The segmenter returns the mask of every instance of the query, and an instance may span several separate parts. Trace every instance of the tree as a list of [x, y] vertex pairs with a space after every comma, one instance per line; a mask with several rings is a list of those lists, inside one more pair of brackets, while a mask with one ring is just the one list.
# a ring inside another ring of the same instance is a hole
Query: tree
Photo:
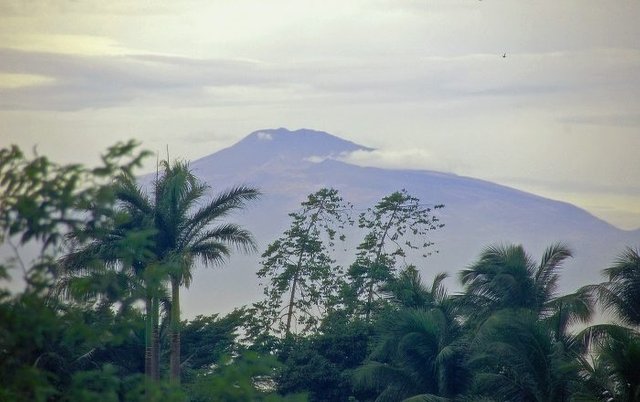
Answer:
[[357, 388], [376, 390], [378, 394], [377, 401], [398, 401], [410, 398], [417, 400], [440, 400], [437, 398], [452, 398], [463, 394], [467, 387], [469, 374], [466, 365], [466, 349], [463, 328], [442, 282], [446, 275], [437, 274], [430, 287], [424, 286], [415, 268], [409, 267], [401, 272], [399, 276], [387, 288], [396, 304], [397, 308], [383, 313], [376, 326], [376, 343], [366, 362], [355, 371], [354, 381]]
[[231, 247], [246, 252], [255, 250], [255, 243], [250, 232], [235, 224], [219, 222], [232, 212], [244, 208], [247, 202], [258, 198], [260, 194], [257, 189], [243, 186], [235, 187], [221, 193], [199, 207], [209, 187], [192, 173], [187, 163], [162, 161], [161, 166], [162, 170], [152, 187], [153, 192], [152, 197], [144, 196], [128, 200], [129, 205], [152, 218], [155, 234], [153, 239], [154, 253], [160, 264], [168, 268], [171, 287], [171, 309], [170, 324], [171, 338], [170, 377], [175, 382], [180, 382], [180, 286], [190, 286], [194, 261], [200, 260], [206, 265], [217, 265], [223, 263], [230, 255]]
[[401, 270], [399, 274], [383, 285], [382, 290], [394, 304], [402, 308], [420, 308], [424, 309], [433, 308], [451, 309], [453, 306], [443, 282], [449, 275], [445, 273], [440, 273], [435, 276], [430, 287], [425, 286], [419, 273], [415, 266], [410, 265]]
[[[88, 378], [87, 364], [98, 369], [109, 384], [117, 383], [104, 361], [95, 360], [94, 356], [101, 349], [116, 347], [129, 339], [136, 329], [136, 316], [126, 309], [116, 316], [105, 302], [96, 306], [95, 302], [71, 303], [58, 297], [54, 286], [61, 272], [58, 255], [66, 250], [63, 239], [66, 234], [89, 224], [98, 229], [105, 225], [105, 211], [113, 209], [113, 180], [120, 174], [128, 174], [139, 164], [145, 153], [134, 154], [135, 142], [113, 146], [102, 157], [102, 165], [92, 169], [79, 165], [59, 165], [39, 155], [30, 160], [16, 147], [0, 150], [0, 239], [11, 245], [16, 254], [15, 262], [23, 271], [26, 286], [16, 294], [0, 290], [0, 400], [59, 400]], [[39, 254], [31, 261], [23, 260], [20, 252], [22, 247], [32, 242], [39, 247]], [[126, 303], [117, 289], [110, 293], [111, 300]], [[3, 265], [0, 269], [0, 276], [8, 279], [8, 268]], [[112, 396], [113, 386], [96, 391]]]
[[191, 387], [190, 394], [191, 400], [196, 402], [207, 401], [251, 402], [255, 401], [274, 402], [307, 402], [307, 397], [302, 394], [296, 394], [281, 396], [275, 392], [272, 381], [272, 375], [278, 363], [273, 356], [261, 356], [254, 352], [245, 352], [235, 358], [226, 358], [213, 369], [200, 375]]
[[474, 370], [473, 392], [481, 396], [496, 397], [500, 400], [515, 400], [564, 401], [579, 388], [578, 379], [579, 362], [585, 350], [581, 338], [570, 333], [569, 329], [572, 324], [588, 322], [593, 314], [593, 303], [590, 292], [584, 289], [565, 295], [557, 295], [557, 284], [562, 263], [571, 256], [571, 251], [564, 244], [554, 244], [547, 248], [537, 265], [520, 245], [492, 246], [485, 249], [478, 260], [468, 268], [460, 272], [460, 277], [465, 289], [459, 301], [467, 316], [467, 326], [473, 337], [470, 365]]
[[223, 360], [225, 356], [230, 356], [238, 354], [237, 331], [242, 322], [244, 310], [235, 310], [222, 318], [217, 314], [206, 316], [199, 315], [192, 320], [183, 322], [181, 337], [181, 351], [185, 357], [182, 363], [183, 369], [183, 376], [187, 383], [203, 371], [209, 370]]
[[564, 261], [572, 255], [571, 250], [560, 242], [547, 247], [537, 266], [521, 245], [491, 246], [483, 250], [478, 260], [468, 268], [461, 271], [459, 277], [465, 287], [461, 302], [473, 311], [473, 315], [480, 323], [494, 312], [507, 308], [522, 308], [532, 310], [541, 318], [545, 317], [555, 320], [560, 329], [566, 329], [568, 324], [578, 321], [587, 322], [593, 313], [592, 302], [588, 292], [579, 291], [571, 295], [557, 296], [557, 285], [560, 270]]
[[605, 310], [613, 311], [622, 323], [636, 327], [640, 327], [640, 252], [628, 246], [616, 259], [611, 267], [607, 268], [603, 272], [608, 278], [607, 282], [595, 287], [596, 292]]
[[91, 211], [96, 215], [101, 213], [103, 223], [98, 227], [89, 223], [70, 232], [68, 236], [74, 245], [74, 250], [62, 257], [63, 275], [58, 285], [69, 297], [82, 298], [100, 296], [107, 305], [117, 299], [121, 304], [121, 309], [127, 308], [137, 300], [145, 300], [145, 372], [149, 380], [159, 380], [159, 360], [160, 346], [158, 329], [159, 321], [159, 300], [165, 293], [164, 283], [168, 274], [167, 269], [158, 263], [154, 250], [153, 237], [156, 233], [153, 223], [153, 217], [144, 202], [146, 199], [133, 174], [122, 174], [115, 180], [114, 193], [116, 204], [114, 209], [107, 209], [101, 212]]
[[495, 313], [485, 320], [474, 335], [471, 345], [472, 352], [469, 364], [473, 371], [473, 383], [471, 389], [471, 395], [494, 398], [498, 400], [539, 401], [567, 401], [581, 386], [578, 374], [579, 366], [576, 353], [566, 350], [563, 343], [555, 341], [551, 330], [538, 316], [535, 311], [524, 309], [506, 309]]
[[613, 324], [598, 324], [587, 329], [582, 333], [588, 337], [592, 361], [583, 363], [582, 377], [585, 384], [592, 394], [598, 396], [598, 400], [635, 401], [640, 400], [640, 372], [637, 367], [640, 360], [640, 334], [632, 329]]
[[370, 393], [353, 391], [351, 381], [352, 373], [366, 358], [372, 335], [371, 326], [358, 319], [350, 321], [343, 310], [335, 310], [323, 319], [318, 331], [305, 337], [298, 336], [286, 338], [283, 347], [279, 349], [278, 357], [282, 364], [276, 376], [277, 387], [280, 393], [307, 393], [310, 401], [344, 401], [351, 400], [353, 396], [358, 400], [364, 400]]
[[600, 324], [589, 327], [582, 332], [585, 344], [589, 347], [588, 351], [593, 358], [591, 361], [585, 361], [583, 365], [583, 375], [585, 382], [595, 394], [601, 396], [601, 400], [611, 400], [630, 401], [640, 399], [640, 376], [636, 366], [640, 356], [640, 307], [638, 300], [640, 296], [640, 255], [637, 249], [627, 247], [603, 273], [609, 279], [605, 283], [584, 287], [597, 297], [603, 309], [614, 313], [614, 317], [620, 324]]
[[343, 272], [330, 251], [335, 251], [336, 241], [343, 241], [345, 237], [341, 232], [350, 221], [349, 214], [351, 208], [338, 194], [337, 190], [324, 188], [309, 195], [306, 201], [302, 202], [300, 211], [289, 214], [292, 220], [291, 224], [281, 237], [269, 245], [262, 256], [262, 266], [256, 275], [261, 278], [269, 278], [269, 283], [264, 287], [265, 301], [256, 305], [271, 327], [276, 326], [274, 331], [283, 333], [285, 337], [291, 335], [293, 323], [303, 325], [302, 332], [307, 332], [316, 326], [319, 320], [335, 302], [341, 284]]
[[[60, 251], [61, 243], [66, 233], [77, 229], [86, 224], [97, 227], [104, 223], [104, 211], [111, 209], [114, 201], [112, 184], [115, 177], [121, 174], [130, 174], [134, 168], [140, 166], [142, 160], [148, 153], [143, 151], [132, 156], [137, 144], [132, 141], [111, 146], [102, 157], [103, 165], [92, 169], [79, 165], [57, 165], [44, 156], [36, 156], [31, 160], [27, 159], [24, 154], [17, 146], [0, 149], [0, 229], [0, 241], [11, 244], [16, 254], [23, 245], [35, 242], [40, 248], [38, 257], [41, 262], [52, 263], [51, 256], [57, 256]], [[36, 278], [24, 277], [27, 286], [31, 286]], [[26, 267], [18, 254], [17, 259], [25, 274]]]
[[438, 218], [431, 214], [432, 210], [442, 208], [443, 204], [430, 207], [421, 204], [419, 199], [408, 194], [407, 190], [401, 190], [393, 193], [385, 197], [373, 207], [360, 214], [358, 223], [359, 227], [367, 232], [362, 242], [358, 247], [356, 260], [349, 269], [349, 273], [352, 297], [365, 304], [359, 308], [364, 314], [368, 322], [374, 309], [375, 298], [380, 296], [380, 286], [393, 278], [398, 257], [404, 258], [409, 251], [420, 251], [423, 258], [430, 254], [427, 249], [434, 244], [425, 238], [428, 232], [443, 227]]
[[[246, 202], [259, 197], [257, 189], [246, 187], [236, 187], [222, 193], [203, 205], [199, 205], [209, 188], [195, 177], [186, 163], [177, 162], [172, 165], [163, 160], [161, 170], [153, 183], [151, 196], [144, 192], [132, 174], [122, 174], [116, 182], [115, 193], [119, 208], [109, 227], [98, 230], [89, 225], [74, 233], [74, 238], [81, 242], [82, 248], [66, 258], [69, 266], [77, 271], [91, 266], [92, 260], [99, 260], [107, 264], [110, 269], [106, 272], [129, 278], [128, 285], [132, 287], [138, 286], [138, 295], [144, 295], [147, 317], [147, 334], [146, 373], [156, 380], [159, 376], [159, 317], [160, 301], [167, 279], [171, 286], [170, 330], [171, 334], [170, 377], [179, 383], [180, 371], [180, 308], [179, 291], [181, 285], [189, 286], [192, 277], [191, 270], [194, 262], [199, 259], [206, 265], [222, 263], [230, 254], [230, 246], [246, 252], [255, 248], [253, 238], [249, 232], [235, 224], [226, 224], [218, 222], [235, 210], [244, 208]], [[103, 270], [90, 269], [85, 277], [91, 284]], [[142, 248], [130, 248], [136, 241], [142, 243]], [[124, 251], [119, 248], [123, 243], [127, 247]]]

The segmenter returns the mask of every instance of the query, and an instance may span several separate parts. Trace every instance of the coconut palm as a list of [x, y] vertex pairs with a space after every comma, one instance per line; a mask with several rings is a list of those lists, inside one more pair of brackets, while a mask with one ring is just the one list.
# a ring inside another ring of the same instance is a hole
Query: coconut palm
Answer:
[[591, 326], [582, 332], [585, 344], [589, 346], [593, 361], [584, 363], [583, 374], [586, 382], [604, 400], [618, 400], [625, 401], [640, 400], [640, 373], [637, 369], [637, 363], [640, 359], [640, 255], [639, 250], [627, 247], [603, 273], [608, 277], [608, 281], [601, 284], [585, 287], [596, 295], [604, 310], [614, 313], [614, 317], [622, 324], [602, 324]]
[[407, 308], [424, 308], [440, 307], [450, 299], [442, 282], [449, 276], [445, 273], [440, 273], [435, 276], [430, 287], [427, 287], [423, 282], [420, 274], [414, 265], [410, 265], [400, 271], [397, 277], [391, 279], [380, 288], [384, 294], [396, 305]]
[[[567, 401], [581, 385], [577, 352], [566, 347], [567, 343], [555, 341], [551, 330], [538, 316], [535, 312], [527, 309], [506, 309], [495, 313], [482, 323], [476, 332], [471, 343], [471, 357], [468, 363], [473, 370], [473, 381], [470, 394], [479, 397], [489, 397], [504, 401]], [[569, 341], [569, 345], [578, 343]]]
[[535, 264], [520, 245], [493, 246], [484, 250], [476, 263], [461, 272], [460, 277], [466, 292], [458, 298], [468, 318], [467, 322], [474, 333], [472, 365], [475, 371], [474, 391], [483, 396], [498, 395], [500, 400], [565, 400], [577, 387], [578, 360], [584, 351], [584, 344], [568, 331], [573, 324], [588, 322], [593, 314], [593, 304], [592, 293], [586, 288], [567, 295], [557, 295], [557, 284], [562, 264], [572, 253], [564, 244], [554, 244], [546, 249], [539, 263]]
[[493, 312], [508, 308], [522, 308], [534, 311], [542, 318], [555, 320], [557, 328], [565, 330], [570, 323], [585, 322], [592, 316], [592, 302], [589, 292], [582, 290], [570, 295], [558, 296], [557, 291], [560, 270], [565, 260], [572, 256], [571, 250], [564, 244], [556, 243], [546, 249], [539, 264], [535, 264], [521, 245], [505, 245], [490, 246], [483, 251], [477, 261], [468, 268], [461, 271], [460, 278], [465, 288], [461, 301], [472, 313], [479, 324]]
[[590, 360], [585, 358], [582, 364], [581, 375], [587, 392], [594, 396], [593, 400], [612, 401], [635, 401], [640, 400], [640, 371], [637, 364], [640, 360], [640, 334], [633, 329], [613, 324], [598, 324], [585, 329], [580, 335], [585, 339], [585, 343], [590, 347], [588, 356]]
[[640, 250], [627, 247], [617, 258], [611, 266], [602, 272], [608, 277], [608, 281], [600, 285], [595, 287], [599, 299], [605, 309], [614, 312], [616, 316], [622, 323], [640, 328]]
[[423, 285], [418, 272], [414, 267], [406, 267], [397, 278], [383, 287], [398, 309], [390, 312], [382, 317], [377, 325], [379, 336], [374, 348], [366, 363], [357, 369], [354, 378], [355, 385], [360, 388], [379, 391], [376, 401], [399, 401], [411, 397], [427, 400], [441, 398], [450, 398], [461, 394], [466, 388], [468, 373], [465, 366], [466, 349], [463, 340], [463, 331], [442, 281], [446, 278], [446, 274], [437, 274], [430, 287]]
[[354, 378], [355, 385], [360, 388], [380, 391], [376, 401], [400, 401], [416, 395], [429, 395], [447, 397], [452, 397], [464, 391], [467, 375], [464, 365], [464, 347], [459, 341], [462, 334], [460, 328], [455, 322], [448, 319], [443, 311], [436, 309], [427, 310], [419, 309], [402, 309], [380, 323], [380, 338], [367, 362], [356, 370]]

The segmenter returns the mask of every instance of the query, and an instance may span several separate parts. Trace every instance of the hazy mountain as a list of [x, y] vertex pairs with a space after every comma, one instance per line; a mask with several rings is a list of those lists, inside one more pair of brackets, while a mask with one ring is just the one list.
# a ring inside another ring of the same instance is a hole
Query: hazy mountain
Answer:
[[[356, 150], [371, 150], [323, 132], [308, 130], [289, 131], [283, 128], [254, 132], [233, 146], [192, 162], [191, 166], [199, 177], [206, 180], [216, 192], [232, 185], [245, 184], [257, 186], [264, 192], [263, 198], [249, 207], [245, 213], [229, 218], [243, 224], [256, 234], [262, 250], [289, 226], [288, 213], [298, 208], [299, 203], [310, 193], [322, 187], [335, 187], [360, 210], [372, 205], [383, 196], [403, 188], [426, 204], [446, 204], [438, 213], [446, 227], [432, 234], [439, 253], [417, 263], [422, 270], [424, 280], [430, 280], [436, 272], [446, 271], [453, 274], [449, 284], [452, 289], [458, 289], [456, 273], [475, 259], [483, 247], [496, 242], [522, 244], [537, 260], [546, 245], [559, 241], [567, 242], [575, 250], [575, 257], [565, 268], [562, 285], [565, 290], [601, 280], [600, 270], [608, 265], [625, 245], [637, 245], [640, 241], [640, 231], [623, 231], [570, 204], [548, 199], [478, 179], [431, 171], [383, 169], [357, 166], [339, 161], [340, 157]], [[230, 264], [214, 269], [196, 268], [192, 288], [184, 294], [184, 311], [187, 316], [228, 310], [258, 299], [262, 295], [255, 275], [259, 262], [259, 256], [234, 256]], [[351, 237], [353, 246], [361, 239]]]

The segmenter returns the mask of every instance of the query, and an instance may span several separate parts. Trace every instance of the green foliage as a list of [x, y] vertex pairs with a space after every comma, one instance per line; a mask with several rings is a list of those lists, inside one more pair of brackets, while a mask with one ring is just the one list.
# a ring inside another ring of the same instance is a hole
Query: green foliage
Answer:
[[242, 324], [245, 312], [241, 310], [236, 310], [222, 318], [216, 314], [205, 316], [199, 315], [192, 320], [183, 322], [181, 336], [181, 351], [184, 358], [182, 362], [183, 370], [183, 377], [187, 383], [192, 381], [199, 373], [210, 369], [221, 361], [226, 356], [237, 354], [239, 347], [236, 341], [237, 331]]
[[255, 188], [237, 187], [221, 193], [201, 206], [209, 187], [194, 176], [187, 163], [163, 161], [153, 186], [152, 195], [146, 194], [137, 183], [135, 177], [127, 172], [119, 175], [113, 190], [117, 208], [104, 213], [106, 223], [99, 227], [88, 224], [71, 233], [78, 247], [63, 260], [67, 269], [64, 285], [68, 294], [84, 297], [96, 297], [104, 303], [112, 303], [117, 299], [123, 309], [140, 300], [145, 300], [146, 318], [146, 374], [155, 379], [159, 379], [159, 317], [160, 299], [167, 298], [166, 283], [171, 283], [171, 313], [169, 318], [171, 335], [171, 377], [178, 382], [180, 375], [180, 311], [179, 290], [182, 285], [189, 286], [194, 262], [200, 260], [207, 264], [219, 264], [229, 257], [232, 247], [246, 252], [255, 248], [252, 234], [237, 225], [224, 223], [219, 221], [235, 210], [243, 208], [247, 202], [258, 197], [259, 193]]
[[580, 335], [590, 347], [588, 352], [581, 361], [580, 375], [584, 385], [580, 396], [585, 399], [590, 396], [598, 396], [600, 400], [637, 401], [640, 397], [640, 372], [637, 367], [640, 356], [640, 333], [636, 330], [614, 324], [599, 324], [586, 328]]
[[120, 386], [118, 378], [116, 374], [116, 369], [110, 365], [105, 365], [99, 370], [84, 371], [73, 374], [72, 383], [70, 388], [64, 399], [67, 401], [87, 402], [99, 400], [106, 402], [119, 402], [118, 391]]
[[466, 366], [467, 349], [462, 326], [449, 297], [442, 284], [445, 275], [437, 275], [429, 289], [421, 284], [420, 277], [414, 268], [410, 267], [400, 273], [399, 278], [387, 286], [394, 300], [398, 303], [396, 308], [387, 310], [380, 315], [376, 325], [376, 341], [373, 349], [366, 362], [355, 373], [354, 378], [356, 387], [378, 391], [378, 400], [397, 401], [421, 395], [425, 398], [449, 398], [461, 395], [467, 389], [469, 372]]
[[602, 301], [604, 309], [614, 312], [619, 320], [628, 325], [640, 327], [640, 252], [636, 249], [628, 247], [619, 255], [610, 267], [604, 270], [604, 274], [609, 280], [596, 288], [597, 294]]
[[41, 243], [43, 252], [51, 247], [55, 247], [62, 240], [64, 233], [88, 222], [95, 224], [99, 216], [85, 216], [76, 212], [85, 211], [90, 204], [96, 211], [110, 208], [113, 201], [113, 190], [111, 185], [114, 177], [122, 173], [129, 174], [133, 168], [140, 166], [142, 159], [149, 153], [143, 152], [132, 155], [136, 146], [135, 141], [113, 145], [102, 157], [103, 165], [90, 170], [80, 165], [59, 165], [42, 156], [37, 156], [29, 161], [18, 147], [0, 149], [0, 223], [2, 240], [19, 235], [20, 245], [35, 240]]
[[0, 300], [0, 318], [2, 325], [0, 332], [0, 387], [3, 391], [1, 400], [33, 401], [56, 400], [67, 396], [83, 382], [90, 382], [90, 378], [106, 378], [104, 390], [87, 388], [87, 392], [102, 392], [106, 395], [116, 391], [120, 395], [120, 379], [141, 369], [135, 366], [142, 347], [138, 337], [140, 317], [134, 314], [116, 315], [108, 308], [93, 309], [87, 305], [69, 305], [52, 298], [46, 298], [30, 290], [12, 297], [6, 296]]
[[[136, 327], [134, 317], [127, 313], [116, 315], [108, 308], [94, 308], [94, 304], [78, 303], [67, 303], [59, 298], [53, 287], [61, 272], [57, 255], [62, 249], [64, 235], [86, 225], [97, 227], [105, 223], [102, 212], [113, 208], [113, 182], [118, 175], [130, 173], [139, 164], [146, 152], [135, 153], [135, 142], [112, 146], [102, 158], [102, 166], [92, 169], [77, 165], [59, 165], [43, 157], [37, 156], [30, 160], [16, 147], [0, 150], [0, 238], [13, 246], [17, 262], [23, 270], [26, 286], [22, 291], [12, 295], [4, 291], [0, 292], [0, 385], [2, 400], [31, 401], [58, 400], [66, 396], [80, 379], [88, 376], [87, 371], [97, 367], [101, 371], [106, 362], [95, 359], [96, 351], [115, 348], [128, 341]], [[29, 243], [38, 243], [41, 253], [32, 261], [23, 261], [20, 255], [21, 247]], [[85, 213], [90, 205], [95, 213]], [[1, 271], [5, 279], [7, 271], [4, 266]]]
[[277, 394], [274, 390], [273, 376], [275, 368], [278, 364], [275, 358], [258, 355], [254, 352], [247, 352], [233, 359], [229, 358], [223, 359], [214, 369], [201, 372], [190, 388], [190, 400], [196, 402], [214, 401], [245, 402], [259, 401], [270, 402], [303, 402], [307, 400], [304, 395], [296, 395], [282, 396]]
[[559, 273], [565, 260], [572, 256], [570, 249], [564, 245], [559, 243], [549, 246], [545, 251], [539, 264], [535, 264], [521, 245], [503, 245], [491, 246], [483, 250], [478, 260], [458, 274], [465, 289], [461, 302], [473, 314], [475, 323], [480, 323], [494, 312], [507, 308], [519, 308], [531, 310], [540, 317], [554, 322], [558, 337], [562, 336], [569, 324], [588, 321], [593, 313], [593, 304], [588, 292], [579, 291], [571, 295], [557, 296], [557, 285], [560, 275]]
[[562, 343], [554, 341], [551, 329], [541, 322], [537, 314], [529, 310], [507, 309], [495, 313], [484, 322], [475, 334], [472, 345], [473, 353], [469, 363], [474, 370], [473, 392], [500, 400], [558, 401], [566, 401], [579, 386], [577, 354], [565, 349]]
[[352, 389], [351, 378], [353, 370], [363, 362], [367, 355], [372, 333], [371, 326], [359, 320], [355, 321], [348, 320], [344, 312], [332, 312], [323, 322], [319, 332], [307, 337], [291, 337], [287, 339], [280, 349], [279, 358], [283, 363], [276, 378], [280, 392], [285, 393], [308, 392], [310, 401], [347, 401], [354, 397], [359, 397], [371, 396], [366, 392], [356, 392]]
[[268, 279], [269, 283], [264, 286], [265, 300], [255, 305], [259, 315], [261, 327], [270, 329], [275, 334], [288, 335], [292, 332], [292, 327], [299, 327], [298, 332], [307, 333], [316, 328], [321, 318], [335, 305], [339, 290], [342, 286], [342, 269], [331, 254], [335, 250], [337, 241], [343, 241], [345, 236], [341, 232], [350, 221], [349, 214], [351, 208], [338, 194], [337, 190], [324, 188], [309, 196], [301, 205], [301, 211], [290, 214], [292, 221], [290, 226], [279, 239], [270, 244], [262, 256], [262, 266], [257, 273], [258, 277]]

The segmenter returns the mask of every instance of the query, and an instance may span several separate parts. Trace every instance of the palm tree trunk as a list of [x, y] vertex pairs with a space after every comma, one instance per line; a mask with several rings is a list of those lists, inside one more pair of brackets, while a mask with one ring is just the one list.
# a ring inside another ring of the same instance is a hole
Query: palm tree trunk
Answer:
[[170, 330], [171, 336], [170, 365], [170, 381], [178, 385], [180, 382], [180, 309], [179, 298], [180, 282], [178, 278], [174, 276], [171, 280], [172, 293], [171, 314]]
[[145, 363], [144, 361], [145, 373], [146, 379], [149, 380], [153, 378], [152, 361], [152, 346], [153, 342], [152, 331], [153, 326], [152, 321], [152, 300], [150, 296], [147, 296], [145, 300], [145, 308], [146, 312], [145, 321]]
[[152, 318], [151, 323], [152, 327], [151, 332], [151, 375], [154, 381], [159, 381], [160, 377], [159, 370], [159, 356], [160, 352], [159, 327], [159, 301], [157, 297], [152, 299]]

